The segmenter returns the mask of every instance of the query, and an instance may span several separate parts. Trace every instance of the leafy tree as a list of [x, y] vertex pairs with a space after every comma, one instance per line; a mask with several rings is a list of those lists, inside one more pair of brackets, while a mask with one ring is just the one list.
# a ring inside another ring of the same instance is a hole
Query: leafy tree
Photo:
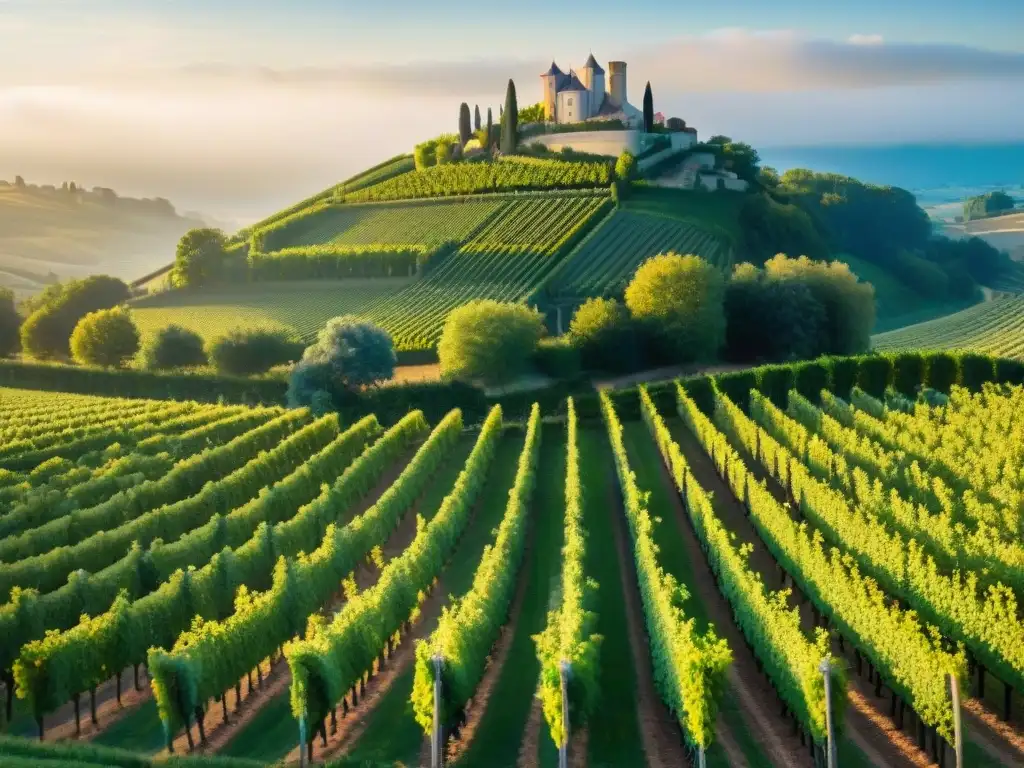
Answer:
[[460, 106], [459, 114], [458, 133], [462, 147], [469, 141], [472, 136], [471, 117], [470, 109], [467, 103], [463, 102]]
[[821, 331], [825, 320], [824, 309], [805, 284], [799, 281], [770, 279], [764, 271], [748, 263], [737, 265], [727, 285], [725, 295], [726, 331], [725, 358], [735, 362], [771, 362], [814, 357], [817, 353]]
[[779, 186], [781, 180], [778, 171], [774, 168], [769, 166], [765, 166], [758, 171], [757, 178], [758, 182], [763, 186], [769, 189], [774, 189]]
[[13, 292], [7, 288], [0, 288], [0, 358], [7, 358], [20, 350], [20, 336], [19, 332], [22, 320], [16, 308]]
[[654, 120], [654, 116], [653, 97], [649, 80], [645, 88], [643, 99], [643, 123], [644, 131], [648, 133], [653, 132]]
[[964, 220], [968, 221], [1015, 209], [1015, 200], [1004, 191], [999, 190], [968, 198], [964, 204]]
[[479, 132], [482, 126], [481, 123], [481, 115], [479, 105], [475, 105], [474, 110], [474, 131]]
[[850, 355], [866, 351], [870, 346], [870, 334], [875, 322], [874, 287], [868, 283], [861, 283], [846, 263], [813, 261], [805, 256], [790, 258], [783, 254], [779, 254], [765, 263], [766, 274], [773, 279], [799, 282], [805, 285], [824, 310], [824, 323], [820, 330], [817, 352], [824, 354]]
[[633, 317], [645, 324], [657, 340], [666, 357], [676, 361], [715, 359], [724, 341], [726, 327], [724, 309], [725, 280], [717, 268], [695, 255], [681, 255], [669, 252], [649, 259], [637, 271], [625, 292], [625, 302]]
[[508, 83], [505, 103], [502, 117], [500, 147], [502, 154], [514, 154], [516, 150], [518, 141], [518, 111], [514, 81], [510, 79]]
[[226, 258], [226, 236], [221, 230], [212, 228], [196, 228], [183, 235], [177, 246], [174, 266], [171, 272], [171, 283], [178, 287], [198, 287], [209, 283], [223, 276]]
[[91, 312], [118, 306], [130, 298], [130, 290], [124, 282], [116, 278], [100, 275], [48, 287], [37, 301], [31, 305], [35, 308], [22, 325], [20, 331], [22, 349], [27, 355], [40, 359], [68, 357], [69, 353], [69, 339], [79, 321]]
[[769, 194], [746, 194], [739, 212], [739, 230], [741, 237], [741, 252], [747, 260], [759, 264], [781, 252], [806, 254], [815, 258], [824, 258], [829, 252], [829, 245], [806, 210], [790, 202], [779, 202]]
[[519, 109], [518, 114], [518, 123], [522, 124], [536, 122], [540, 122], [544, 120], [544, 108], [542, 103], [536, 103], [523, 108]]
[[140, 336], [139, 331], [127, 311], [119, 307], [91, 312], [83, 317], [76, 326], [70, 338], [70, 348], [73, 359], [80, 364], [108, 367], [121, 367], [139, 351]]
[[635, 369], [642, 356], [634, 323], [625, 307], [615, 299], [590, 298], [579, 307], [571, 320], [568, 335], [571, 344], [579, 349], [583, 365], [588, 368], [617, 372], [622, 372]]
[[435, 150], [436, 164], [437, 166], [448, 164], [452, 162], [452, 148], [450, 144], [442, 143], [437, 145]]
[[220, 373], [242, 376], [265, 373], [274, 367], [296, 361], [302, 354], [303, 344], [286, 332], [277, 330], [257, 329], [236, 329], [214, 340], [209, 346], [207, 352], [210, 361]]
[[152, 370], [165, 370], [205, 365], [207, 358], [202, 338], [195, 332], [177, 325], [170, 325], [158, 331], [143, 348], [143, 362], [146, 368]]
[[489, 385], [506, 384], [524, 371], [544, 332], [542, 317], [538, 311], [517, 303], [503, 303], [491, 300], [476, 300], [468, 303], [453, 311], [446, 320], [438, 347], [441, 376], [450, 379], [478, 380]]
[[626, 182], [630, 181], [634, 178], [636, 170], [636, 158], [630, 151], [624, 150], [620, 155], [616, 162], [615, 169], [615, 175], [617, 179]]

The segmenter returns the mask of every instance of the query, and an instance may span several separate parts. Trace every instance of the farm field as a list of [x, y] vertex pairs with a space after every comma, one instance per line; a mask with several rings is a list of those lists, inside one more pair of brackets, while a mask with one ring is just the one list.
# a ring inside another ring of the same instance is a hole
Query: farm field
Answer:
[[717, 389], [675, 384], [595, 395], [553, 419], [535, 406], [526, 423], [508, 423], [497, 405], [472, 429], [457, 409], [432, 425], [416, 410], [390, 426], [370, 415], [351, 424], [309, 412], [0, 390], [0, 687], [7, 732], [52, 743], [75, 738], [156, 758], [165, 749], [297, 765], [301, 726], [314, 760], [349, 765], [428, 765], [437, 655], [449, 766], [552, 765], [562, 736], [559, 661], [572, 663], [570, 752], [574, 766], [685, 765], [703, 750], [707, 766], [823, 766], [827, 703], [818, 666], [829, 659], [839, 765], [905, 767], [952, 763], [951, 675], [961, 690], [965, 766], [1015, 766], [1024, 763], [1024, 627], [1016, 611], [1024, 583], [1021, 527], [1024, 388], [985, 384], [979, 393], [954, 386], [945, 406], [893, 411], [863, 392], [747, 390], [755, 378], [732, 373]]
[[547, 288], [552, 295], [577, 297], [618, 295], [623, 291], [638, 267], [646, 260], [661, 253], [672, 251], [682, 254], [696, 254], [726, 270], [730, 269], [732, 261], [731, 250], [712, 232], [673, 218], [659, 215], [617, 210], [572, 253]]
[[1017, 297], [1006, 297], [973, 306], [950, 315], [873, 336], [872, 345], [874, 349], [885, 351], [905, 349], [964, 349], [1017, 359], [1024, 357], [1024, 299]]

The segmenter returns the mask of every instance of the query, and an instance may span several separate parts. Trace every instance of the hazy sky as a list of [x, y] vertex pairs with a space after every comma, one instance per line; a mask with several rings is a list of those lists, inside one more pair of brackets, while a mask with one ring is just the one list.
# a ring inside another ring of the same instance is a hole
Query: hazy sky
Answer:
[[1020, 0], [730, 0], [726, 2], [517, 0], [513, 3], [298, 0], [0, 0], [0, 175], [51, 183], [71, 179], [132, 194], [168, 196], [180, 207], [246, 220], [313, 192], [443, 130], [453, 130], [461, 100], [498, 107], [508, 77], [515, 77], [521, 105], [539, 99], [539, 74], [555, 57], [563, 68], [581, 65], [591, 48], [599, 60], [627, 60], [631, 101], [638, 102], [645, 81], [651, 80], [657, 109], [684, 118], [704, 136], [722, 132], [758, 145], [1024, 140], [1024, 2]]

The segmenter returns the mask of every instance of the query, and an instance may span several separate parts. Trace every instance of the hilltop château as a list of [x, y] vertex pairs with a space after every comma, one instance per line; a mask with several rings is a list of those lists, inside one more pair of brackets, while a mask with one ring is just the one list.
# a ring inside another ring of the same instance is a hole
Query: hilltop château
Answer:
[[625, 61], [612, 61], [608, 63], [607, 91], [606, 86], [605, 71], [591, 54], [578, 74], [571, 69], [565, 74], [553, 60], [550, 68], [542, 75], [543, 103], [545, 120], [560, 123], [571, 123], [594, 119], [620, 120], [625, 124], [632, 126], [642, 122], [642, 112], [627, 102], [627, 66]]

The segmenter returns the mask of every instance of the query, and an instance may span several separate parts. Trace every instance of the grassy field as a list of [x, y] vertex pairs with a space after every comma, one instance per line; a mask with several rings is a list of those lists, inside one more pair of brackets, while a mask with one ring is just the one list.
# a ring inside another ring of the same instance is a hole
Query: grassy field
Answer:
[[879, 334], [872, 337], [872, 348], [884, 351], [903, 349], [965, 349], [1014, 358], [1024, 358], [1024, 298], [1002, 298], [997, 300], [976, 305], [956, 313], [918, 324]]

